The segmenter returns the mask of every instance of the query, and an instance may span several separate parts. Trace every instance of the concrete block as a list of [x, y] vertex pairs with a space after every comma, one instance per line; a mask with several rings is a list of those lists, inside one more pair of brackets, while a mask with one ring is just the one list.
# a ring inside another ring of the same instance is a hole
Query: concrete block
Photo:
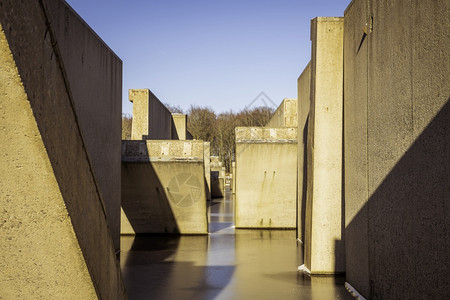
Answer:
[[210, 164], [211, 166], [210, 155], [210, 142], [204, 142], [204, 160], [205, 172], [206, 192], [206, 196], [207, 200], [211, 200], [211, 169]]
[[307, 196], [305, 218], [305, 265], [312, 274], [331, 274], [345, 272], [345, 259], [343, 238], [342, 187], [342, 139], [343, 105], [343, 18], [317, 18], [312, 20], [311, 25], [312, 54], [311, 63], [311, 97], [308, 127], [307, 151]]
[[[150, 140], [146, 141], [123, 141], [122, 156], [122, 208], [135, 234], [148, 233], [201, 234], [207, 234], [208, 230], [206, 214], [206, 194], [204, 166], [204, 141], [167, 141]], [[123, 230], [128, 228], [124, 225]]]
[[236, 227], [245, 228], [296, 228], [296, 205], [297, 197], [296, 192], [297, 174], [297, 128], [274, 128], [236, 127], [236, 208], [235, 213]]
[[308, 128], [310, 104], [311, 69], [310, 64], [309, 62], [298, 79], [298, 155], [298, 190], [297, 219], [297, 238], [304, 242], [305, 238], [305, 224], [306, 204], [307, 182], [307, 146]]
[[158, 98], [148, 89], [131, 89], [129, 92], [129, 99], [133, 104], [133, 110], [132, 135], [131, 140], [172, 140], [172, 114]]
[[[1, 160], [0, 169], [3, 175], [0, 185], [0, 221], [0, 268], [2, 272], [0, 279], [1, 296], [10, 299], [48, 298], [127, 299], [124, 288], [112, 238], [108, 228], [106, 207], [102, 199], [102, 187], [98, 179], [104, 171], [97, 170], [92, 155], [96, 149], [89, 141], [86, 123], [89, 117], [84, 118], [78, 93], [68, 88], [73, 81], [72, 72], [78, 72], [71, 64], [62, 48], [77, 39], [94, 41], [94, 47], [112, 59], [112, 68], [119, 66], [117, 58], [98, 44], [94, 34], [63, 1], [51, 0], [23, 2], [1, 0], [0, 16], [0, 92], [2, 96], [0, 115]], [[62, 17], [65, 21], [67, 35], [63, 40], [59, 35]], [[84, 49], [87, 61], [93, 60], [92, 48]], [[118, 74], [105, 73], [113, 84]], [[115, 94], [117, 86], [112, 85], [109, 89]], [[115, 123], [113, 112], [110, 123]], [[110, 110], [115, 112], [115, 103]]]
[[236, 163], [234, 162], [232, 162], [232, 194], [235, 194], [236, 192]]
[[185, 114], [176, 113], [172, 113], [172, 139], [185, 140], [187, 140], [187, 115]]
[[294, 127], [298, 127], [297, 106], [297, 99], [293, 99], [285, 98], [282, 102], [277, 109], [274, 114], [265, 127], [272, 128]]
[[[346, 22], [345, 37], [345, 66], [351, 66], [345, 77], [345, 110], [346, 120], [345, 135], [355, 135], [354, 146], [345, 145], [346, 219], [347, 281], [367, 298], [416, 298], [420, 295], [435, 299], [448, 298], [448, 236], [448, 208], [450, 158], [448, 149], [450, 142], [448, 127], [450, 120], [449, 95], [450, 55], [448, 30], [450, 23], [448, 16], [450, 5], [447, 1], [403, 1], [393, 3], [379, 0], [366, 7], [365, 1], [353, 1], [345, 13]], [[360, 177], [352, 189], [350, 179]], [[368, 30], [361, 34], [363, 24], [368, 24]], [[359, 80], [360, 76], [362, 85], [356, 85], [351, 79]], [[362, 150], [361, 156], [355, 154], [355, 149]], [[360, 248], [353, 246], [362, 241]], [[353, 253], [355, 259], [349, 259]]]

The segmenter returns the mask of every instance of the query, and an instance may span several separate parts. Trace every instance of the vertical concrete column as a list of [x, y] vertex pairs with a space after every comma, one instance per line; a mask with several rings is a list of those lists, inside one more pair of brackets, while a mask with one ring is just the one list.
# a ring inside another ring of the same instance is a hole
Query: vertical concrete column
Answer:
[[309, 62], [298, 79], [298, 114], [297, 112], [298, 120], [298, 193], [297, 226], [297, 236], [300, 241], [304, 242], [305, 236], [305, 223], [306, 201], [306, 195], [307, 187], [306, 189], [307, 177], [307, 158], [306, 160], [307, 146], [308, 122], [310, 103], [310, 85], [311, 71], [310, 64]]
[[172, 139], [185, 140], [186, 140], [187, 124], [187, 114], [173, 113], [172, 116], [173, 123], [172, 124]]
[[132, 127], [131, 140], [141, 140], [145, 139], [149, 134], [149, 89], [129, 89], [129, 101], [133, 103], [133, 116]]
[[206, 196], [207, 200], [211, 200], [211, 170], [210, 151], [210, 142], [204, 142], [204, 161], [205, 171], [206, 191]]
[[344, 246], [342, 238], [343, 225], [342, 220], [342, 143], [343, 97], [343, 18], [317, 18], [312, 20], [311, 27], [312, 52], [311, 67], [311, 96], [308, 135], [308, 150], [311, 154], [308, 158], [308, 184], [306, 210], [305, 235], [305, 267], [313, 274], [331, 274], [345, 272]]
[[232, 194], [235, 194], [236, 192], [236, 162], [232, 162]]

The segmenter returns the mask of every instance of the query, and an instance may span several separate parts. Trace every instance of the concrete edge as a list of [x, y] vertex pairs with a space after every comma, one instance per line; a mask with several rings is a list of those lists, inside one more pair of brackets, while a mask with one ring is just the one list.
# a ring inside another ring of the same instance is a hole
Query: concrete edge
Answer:
[[203, 158], [193, 157], [122, 157], [121, 162], [124, 163], [138, 163], [159, 162], [168, 163], [175, 162], [179, 162], [200, 163], [198, 162], [203, 163]]
[[285, 139], [287, 140], [280, 139], [274, 140], [276, 139], [271, 140], [267, 139], [254, 140], [244, 139], [242, 140], [236, 140], [236, 143], [239, 144], [256, 144], [269, 143], [278, 144], [291, 143], [296, 144], [298, 143], [298, 139]]
[[345, 282], [344, 286], [351, 295], [357, 299], [364, 300], [366, 300], [356, 289], [347, 282]]

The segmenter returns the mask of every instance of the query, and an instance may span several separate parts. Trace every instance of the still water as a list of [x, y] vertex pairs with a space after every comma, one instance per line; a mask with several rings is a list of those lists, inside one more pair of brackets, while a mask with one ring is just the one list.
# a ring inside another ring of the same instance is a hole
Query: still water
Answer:
[[233, 221], [234, 200], [228, 192], [225, 198], [213, 199], [208, 209], [209, 235], [201, 236], [121, 236], [121, 266], [126, 287], [130, 299], [190, 299], [194, 300], [225, 299], [355, 299], [344, 289], [344, 277], [310, 277], [297, 271], [297, 267], [302, 264], [302, 246], [297, 242], [295, 230], [253, 230], [235, 229]]

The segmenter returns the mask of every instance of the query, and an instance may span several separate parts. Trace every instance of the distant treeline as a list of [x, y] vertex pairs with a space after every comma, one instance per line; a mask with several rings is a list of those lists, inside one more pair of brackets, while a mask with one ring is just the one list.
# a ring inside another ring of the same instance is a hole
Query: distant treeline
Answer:
[[[274, 109], [267, 107], [256, 107], [249, 109], [245, 109], [239, 112], [235, 113], [233, 111], [217, 114], [209, 107], [192, 106], [185, 112], [181, 107], [164, 104], [172, 113], [187, 113], [187, 124], [188, 130], [192, 135], [194, 139], [211, 142], [211, 155], [219, 156], [224, 163], [228, 172], [231, 167], [231, 163], [234, 159], [235, 151], [235, 127], [240, 126], [264, 126], [270, 119], [274, 113]], [[123, 113], [122, 120], [122, 139], [131, 139], [131, 130], [132, 116]]]

